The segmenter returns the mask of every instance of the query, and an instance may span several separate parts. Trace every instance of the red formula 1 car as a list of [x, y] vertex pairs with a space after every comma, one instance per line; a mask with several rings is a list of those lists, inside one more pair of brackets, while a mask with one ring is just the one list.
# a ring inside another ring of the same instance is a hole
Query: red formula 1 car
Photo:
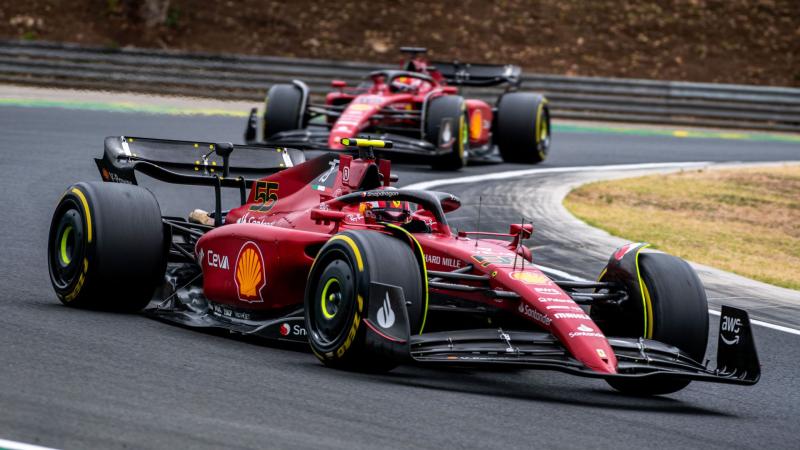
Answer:
[[[520, 84], [520, 68], [512, 65], [500, 66], [438, 62], [431, 66], [422, 56], [426, 48], [401, 48], [411, 56], [401, 70], [381, 70], [370, 73], [366, 82], [356, 87], [348, 87], [344, 81], [333, 80], [334, 91], [327, 94], [324, 104], [311, 103], [308, 87], [301, 81], [273, 86], [268, 90], [262, 122], [256, 109], [252, 109], [245, 135], [245, 142], [299, 148], [344, 149], [340, 139], [356, 137], [390, 139], [395, 143], [390, 152], [413, 155], [414, 159], [425, 158], [439, 169], [460, 169], [469, 159], [486, 160], [498, 151], [506, 162], [537, 163], [546, 158], [550, 147], [550, 117], [547, 101], [543, 95], [527, 92], [514, 92]], [[507, 87], [494, 106], [482, 100], [466, 99], [459, 94], [459, 87], [477, 87], [494, 86], [506, 83]], [[263, 141], [258, 139], [259, 128]]]
[[[391, 188], [390, 162], [374, 158], [373, 148], [390, 148], [391, 142], [342, 139], [343, 146], [356, 145], [358, 152], [328, 153], [306, 162], [301, 151], [206, 143], [115, 137], [106, 138], [104, 158], [96, 160], [104, 182], [77, 183], [66, 190], [52, 217], [47, 255], [52, 283], [60, 301], [69, 306], [131, 311], [141, 310], [158, 319], [192, 327], [219, 329], [271, 339], [308, 343], [315, 356], [328, 366], [353, 370], [386, 371], [401, 363], [462, 367], [551, 369], [605, 380], [618, 390], [640, 394], [662, 394], [680, 390], [693, 380], [750, 385], [759, 381], [760, 369], [747, 313], [723, 306], [716, 368], [703, 364], [709, 324], [704, 286], [687, 263], [670, 255], [644, 251], [644, 244], [625, 245], [613, 254], [597, 283], [552, 279], [534, 267], [530, 250], [521, 243], [533, 233], [531, 223], [510, 224], [509, 233], [452, 232], [446, 214], [459, 208], [461, 200], [447, 193]], [[154, 194], [135, 184], [137, 171], [167, 182], [214, 187], [216, 210], [200, 219], [163, 216]], [[226, 212], [221, 209], [221, 188], [239, 189], [242, 205]]]

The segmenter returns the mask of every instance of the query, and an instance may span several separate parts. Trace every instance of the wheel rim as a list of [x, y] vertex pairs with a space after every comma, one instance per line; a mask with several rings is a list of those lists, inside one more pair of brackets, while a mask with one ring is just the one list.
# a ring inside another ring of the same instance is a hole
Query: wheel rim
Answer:
[[59, 240], [60, 256], [60, 262], [62, 266], [68, 266], [72, 260], [72, 256], [74, 248], [74, 239], [70, 239], [73, 235], [73, 226], [67, 226], [63, 231]]
[[352, 320], [352, 312], [356, 299], [356, 281], [353, 268], [342, 251], [336, 250], [327, 255], [324, 261], [320, 261], [322, 269], [315, 289], [311, 311], [312, 315], [309, 325], [311, 338], [322, 348], [334, 348], [341, 339], [345, 339]]
[[321, 296], [321, 310], [324, 318], [329, 320], [334, 318], [340, 307], [342, 298], [341, 285], [338, 279], [334, 277], [326, 280]]
[[80, 273], [80, 269], [86, 253], [86, 248], [82, 218], [77, 206], [67, 203], [62, 209], [61, 215], [52, 225], [49, 249], [49, 266], [53, 281], [57, 288], [66, 289], [75, 281]]

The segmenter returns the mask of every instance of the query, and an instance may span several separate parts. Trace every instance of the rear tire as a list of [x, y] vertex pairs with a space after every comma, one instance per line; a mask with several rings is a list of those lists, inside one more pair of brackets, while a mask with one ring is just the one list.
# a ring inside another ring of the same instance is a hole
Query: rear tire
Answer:
[[[422, 276], [417, 260], [408, 244], [394, 237], [376, 231], [348, 231], [334, 236], [323, 247], [316, 258], [308, 279], [305, 296], [305, 317], [310, 345], [314, 353], [326, 366], [347, 370], [375, 372], [385, 372], [397, 366], [397, 362], [367, 330], [364, 320], [369, 310], [369, 288], [372, 281], [403, 287], [411, 333], [418, 333], [423, 323], [426, 305]], [[386, 263], [386, 256], [391, 254], [391, 264]]]
[[150, 302], [156, 287], [162, 283], [166, 262], [165, 235], [158, 202], [150, 191], [137, 186], [114, 183], [91, 182], [72, 185], [61, 198], [53, 215], [48, 240], [48, 263], [51, 282], [58, 297], [66, 306], [131, 312], [141, 310]]
[[549, 152], [551, 141], [550, 114], [546, 99], [540, 94], [515, 92], [503, 95], [498, 103], [497, 110], [495, 138], [500, 153], [504, 161], [516, 163], [535, 164], [545, 160]]
[[308, 122], [305, 120], [306, 106], [304, 102], [302, 90], [298, 86], [291, 84], [278, 84], [272, 86], [269, 90], [266, 98], [265, 105], [263, 134], [265, 141], [275, 134], [280, 132], [305, 128]]
[[[467, 165], [469, 136], [467, 121], [466, 106], [462, 97], [454, 95], [447, 95], [432, 99], [427, 107], [427, 112], [425, 121], [426, 139], [438, 148], [448, 148], [448, 153], [437, 157], [432, 165], [435, 169], [448, 170], [458, 170]], [[442, 127], [449, 127], [444, 129], [444, 137]]]
[[[641, 302], [627, 302], [632, 307], [619, 317], [633, 318], [632, 323], [624, 324], [630, 337], [643, 337], [676, 346], [696, 361], [702, 362], [706, 352], [708, 333], [708, 308], [705, 290], [700, 279], [688, 263], [681, 259], [671, 255], [660, 253], [640, 253], [639, 258], [639, 266], [645, 287], [645, 299], [649, 299], [652, 321], [651, 325], [645, 323], [644, 314], [651, 315], [642, 310]], [[618, 380], [607, 381], [612, 387], [622, 392], [634, 395], [658, 395], [667, 394], [681, 390], [689, 384], [689, 380], [660, 379], [644, 380]]]

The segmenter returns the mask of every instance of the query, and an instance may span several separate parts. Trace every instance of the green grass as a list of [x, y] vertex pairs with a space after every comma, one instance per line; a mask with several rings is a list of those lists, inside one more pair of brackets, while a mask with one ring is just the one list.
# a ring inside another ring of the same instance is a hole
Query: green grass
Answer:
[[800, 165], [764, 169], [694, 171], [588, 184], [572, 192], [565, 200], [566, 209], [589, 224], [630, 240], [649, 242], [661, 250], [691, 260], [772, 284], [800, 290]]

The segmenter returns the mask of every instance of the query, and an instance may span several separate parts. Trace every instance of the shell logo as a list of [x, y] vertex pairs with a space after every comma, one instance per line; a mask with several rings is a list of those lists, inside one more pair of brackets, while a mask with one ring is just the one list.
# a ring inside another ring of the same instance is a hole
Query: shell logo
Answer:
[[264, 301], [261, 292], [266, 283], [264, 269], [264, 260], [260, 249], [253, 241], [247, 241], [241, 248], [235, 264], [235, 281], [240, 301], [253, 303]]
[[523, 272], [520, 271], [516, 272], [512, 272], [510, 275], [511, 278], [522, 282], [526, 284], [550, 284], [550, 280], [544, 275], [539, 273], [531, 272]]

